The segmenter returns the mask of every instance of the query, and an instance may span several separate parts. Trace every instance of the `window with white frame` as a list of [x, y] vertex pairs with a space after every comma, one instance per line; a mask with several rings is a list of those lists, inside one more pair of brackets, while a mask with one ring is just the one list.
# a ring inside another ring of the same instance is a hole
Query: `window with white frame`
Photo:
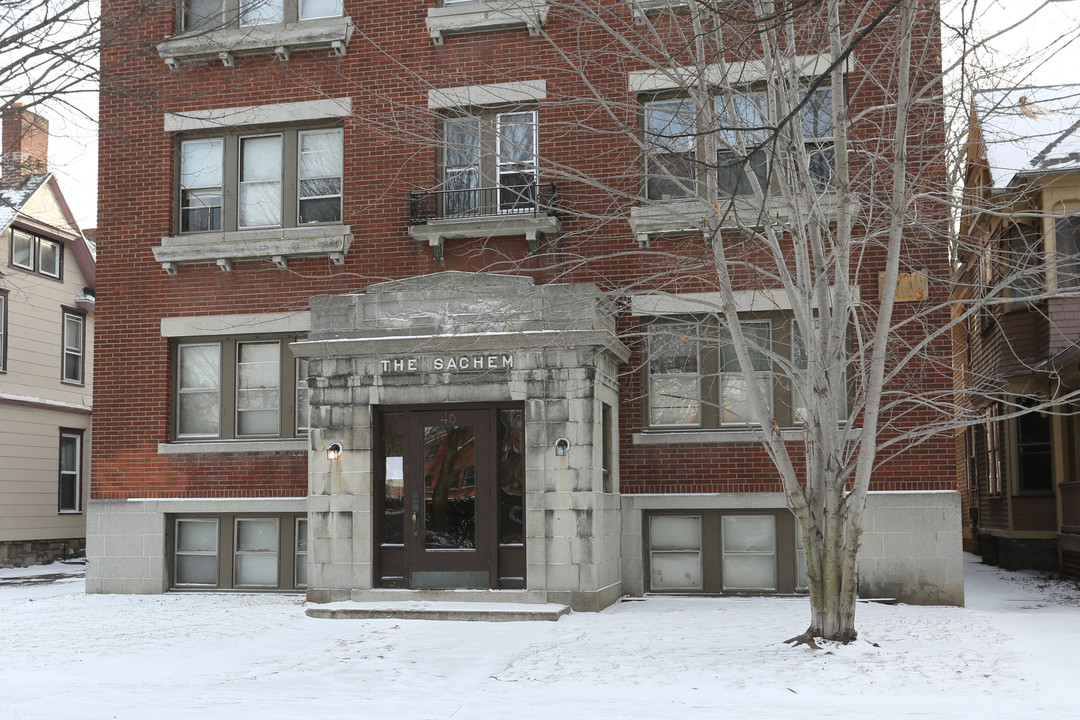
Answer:
[[[721, 319], [711, 316], [691, 319], [658, 319], [645, 326], [645, 379], [648, 401], [647, 422], [650, 429], [661, 431], [688, 429], [734, 429], [758, 422], [753, 413], [749, 379], [742, 372], [732, 334]], [[807, 418], [807, 356], [788, 313], [771, 313], [747, 318], [739, 323], [756, 383], [762, 392], [766, 410], [781, 427], [800, 426]], [[838, 421], [848, 418], [845, 371], [840, 381], [845, 387], [838, 389]]]
[[[776, 130], [771, 125], [778, 119], [769, 117], [768, 104], [764, 92], [746, 90], [738, 93], [720, 95], [699, 111], [692, 100], [684, 98], [651, 100], [644, 103], [645, 197], [653, 201], [697, 197], [705, 165], [697, 156], [699, 139], [708, 134], [715, 140], [717, 156], [715, 168], [718, 192], [721, 197], [749, 195], [755, 191], [755, 182], [762, 192], [767, 191], [769, 180], [769, 140]], [[819, 89], [810, 94], [795, 121], [805, 149], [804, 159], [811, 185], [820, 192], [833, 186], [835, 161], [831, 96], [831, 89]], [[789, 172], [800, 172], [801, 162], [791, 164]]]
[[801, 112], [802, 132], [805, 144], [811, 181], [816, 190], [825, 190], [833, 186], [835, 181], [835, 158], [832, 107], [832, 90], [827, 88], [814, 91], [809, 97]]
[[278, 132], [246, 135], [237, 133], [218, 137], [181, 139], [179, 150], [179, 226], [182, 233], [285, 227], [313, 224], [341, 223], [342, 216], [343, 180], [343, 131], [339, 128], [309, 129], [291, 129]]
[[7, 348], [8, 330], [7, 326], [8, 310], [8, 290], [4, 289], [0, 289], [0, 372], [5, 372], [7, 369]]
[[537, 110], [516, 110], [442, 118], [441, 124], [442, 174], [440, 217], [444, 217], [535, 212], [540, 198], [537, 151], [538, 139]]
[[1070, 215], [1056, 220], [1055, 225], [1056, 257], [1055, 267], [1057, 280], [1056, 287], [1063, 290], [1072, 290], [1080, 288], [1080, 215]]
[[270, 24], [289, 23], [320, 18], [339, 17], [343, 14], [343, 0], [182, 0], [181, 7], [182, 18], [181, 23], [183, 31], [207, 31], [238, 24], [242, 27]]
[[650, 425], [656, 427], [671, 426], [695, 427], [700, 425], [702, 420], [701, 351], [699, 337], [702, 326], [698, 323], [654, 323], [648, 327], [648, 348], [649, 415]]
[[239, 138], [239, 172], [238, 225], [239, 229], [261, 227], [275, 227], [282, 224], [282, 135], [243, 137]]
[[223, 152], [224, 142], [222, 138], [208, 138], [181, 142], [181, 163], [180, 222], [182, 230], [188, 232], [218, 231], [222, 229], [223, 185]]
[[667, 200], [692, 197], [695, 193], [695, 142], [696, 128], [694, 104], [691, 100], [678, 99], [647, 102], [644, 107], [646, 174], [646, 198], [653, 200]]
[[9, 265], [55, 279], [62, 279], [63, 255], [63, 246], [60, 242], [44, 238], [13, 228], [10, 232], [10, 250]]
[[[806, 422], [809, 418], [809, 403], [812, 392], [810, 385], [809, 360], [806, 344], [793, 320], [791, 324], [792, 344], [792, 362], [796, 375], [793, 379], [792, 398], [792, 422], [797, 425]], [[847, 418], [848, 407], [847, 386], [846, 378], [847, 374], [846, 364], [841, 370], [841, 386], [836, 391], [837, 413], [837, 419], [842, 421]], [[814, 324], [815, 333], [820, 331], [820, 323], [815, 319]], [[846, 358], [846, 351], [842, 357]]]
[[[756, 423], [752, 409], [749, 383], [739, 364], [731, 334], [726, 328], [721, 328], [720, 363], [721, 425]], [[747, 321], [740, 324], [756, 377], [765, 394], [766, 406], [772, 407], [772, 363], [771, 326], [768, 321]]]
[[58, 510], [62, 513], [81, 513], [82, 455], [83, 430], [61, 429], [59, 443], [59, 469]]
[[[718, 142], [717, 159], [718, 189], [721, 195], [747, 195], [766, 191], [768, 180], [768, 163], [766, 150], [761, 146], [768, 137], [766, 100], [763, 92], [720, 96], [716, 101], [717, 131]], [[754, 184], [756, 179], [757, 191]]]
[[1041, 249], [1041, 233], [1030, 225], [1011, 222], [1005, 236], [1009, 261], [1008, 265], [1010, 293], [1013, 303], [1024, 302], [1043, 293], [1043, 283]]
[[62, 381], [66, 383], [80, 384], [84, 383], [85, 359], [85, 324], [86, 314], [82, 311], [65, 307], [63, 311], [62, 366]]
[[178, 341], [176, 345], [175, 416], [175, 437], [180, 440], [248, 438], [257, 439], [301, 436], [307, 434], [307, 404], [306, 370], [292, 356], [288, 348], [289, 338], [210, 338]]

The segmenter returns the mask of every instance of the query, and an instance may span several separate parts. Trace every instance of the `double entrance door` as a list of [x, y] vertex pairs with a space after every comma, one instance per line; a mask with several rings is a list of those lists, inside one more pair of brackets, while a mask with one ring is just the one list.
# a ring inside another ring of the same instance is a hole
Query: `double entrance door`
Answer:
[[524, 433], [523, 410], [519, 407], [430, 406], [415, 408], [383, 408], [378, 412], [375, 496], [376, 514], [376, 575], [379, 586], [420, 589], [481, 588], [521, 588], [525, 587], [524, 524]]

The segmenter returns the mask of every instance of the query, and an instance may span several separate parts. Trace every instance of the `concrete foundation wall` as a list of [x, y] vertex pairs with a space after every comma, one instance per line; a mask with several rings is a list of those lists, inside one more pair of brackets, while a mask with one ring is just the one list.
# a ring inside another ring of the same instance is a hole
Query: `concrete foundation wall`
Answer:
[[963, 562], [960, 495], [954, 491], [930, 492], [872, 492], [868, 494], [863, 537], [858, 563], [860, 598], [893, 598], [909, 604], [964, 605]]

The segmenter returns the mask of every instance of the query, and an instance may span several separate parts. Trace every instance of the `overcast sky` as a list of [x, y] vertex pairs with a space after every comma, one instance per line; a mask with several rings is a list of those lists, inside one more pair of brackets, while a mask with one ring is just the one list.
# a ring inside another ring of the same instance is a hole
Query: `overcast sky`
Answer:
[[[1080, 0], [1040, 3], [1029, 0], [943, 0], [945, 21], [955, 20], [961, 11], [976, 18], [976, 29], [986, 38], [1020, 21], [1038, 7], [1033, 17], [1019, 27], [993, 39], [990, 44], [995, 65], [1004, 66], [1013, 60], [1028, 60], [1024, 71], [1013, 72], [998, 84], [1035, 85], [1080, 83]], [[97, 112], [96, 99], [88, 96], [75, 100], [84, 115], [79, 116], [67, 107], [42, 110], [51, 123], [50, 169], [57, 175], [66, 197], [81, 226], [88, 229], [96, 226], [96, 187], [97, 169], [96, 124]], [[946, 63], [949, 57], [949, 32], [946, 28]]]

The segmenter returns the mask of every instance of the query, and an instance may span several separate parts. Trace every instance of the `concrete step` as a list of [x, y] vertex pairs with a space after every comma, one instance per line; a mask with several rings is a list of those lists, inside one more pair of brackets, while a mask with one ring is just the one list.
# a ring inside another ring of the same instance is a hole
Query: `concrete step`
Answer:
[[326, 619], [408, 619], [458, 621], [502, 622], [556, 621], [570, 612], [570, 606], [554, 604], [488, 603], [416, 602], [343, 602], [309, 606], [306, 610], [307, 617]]

